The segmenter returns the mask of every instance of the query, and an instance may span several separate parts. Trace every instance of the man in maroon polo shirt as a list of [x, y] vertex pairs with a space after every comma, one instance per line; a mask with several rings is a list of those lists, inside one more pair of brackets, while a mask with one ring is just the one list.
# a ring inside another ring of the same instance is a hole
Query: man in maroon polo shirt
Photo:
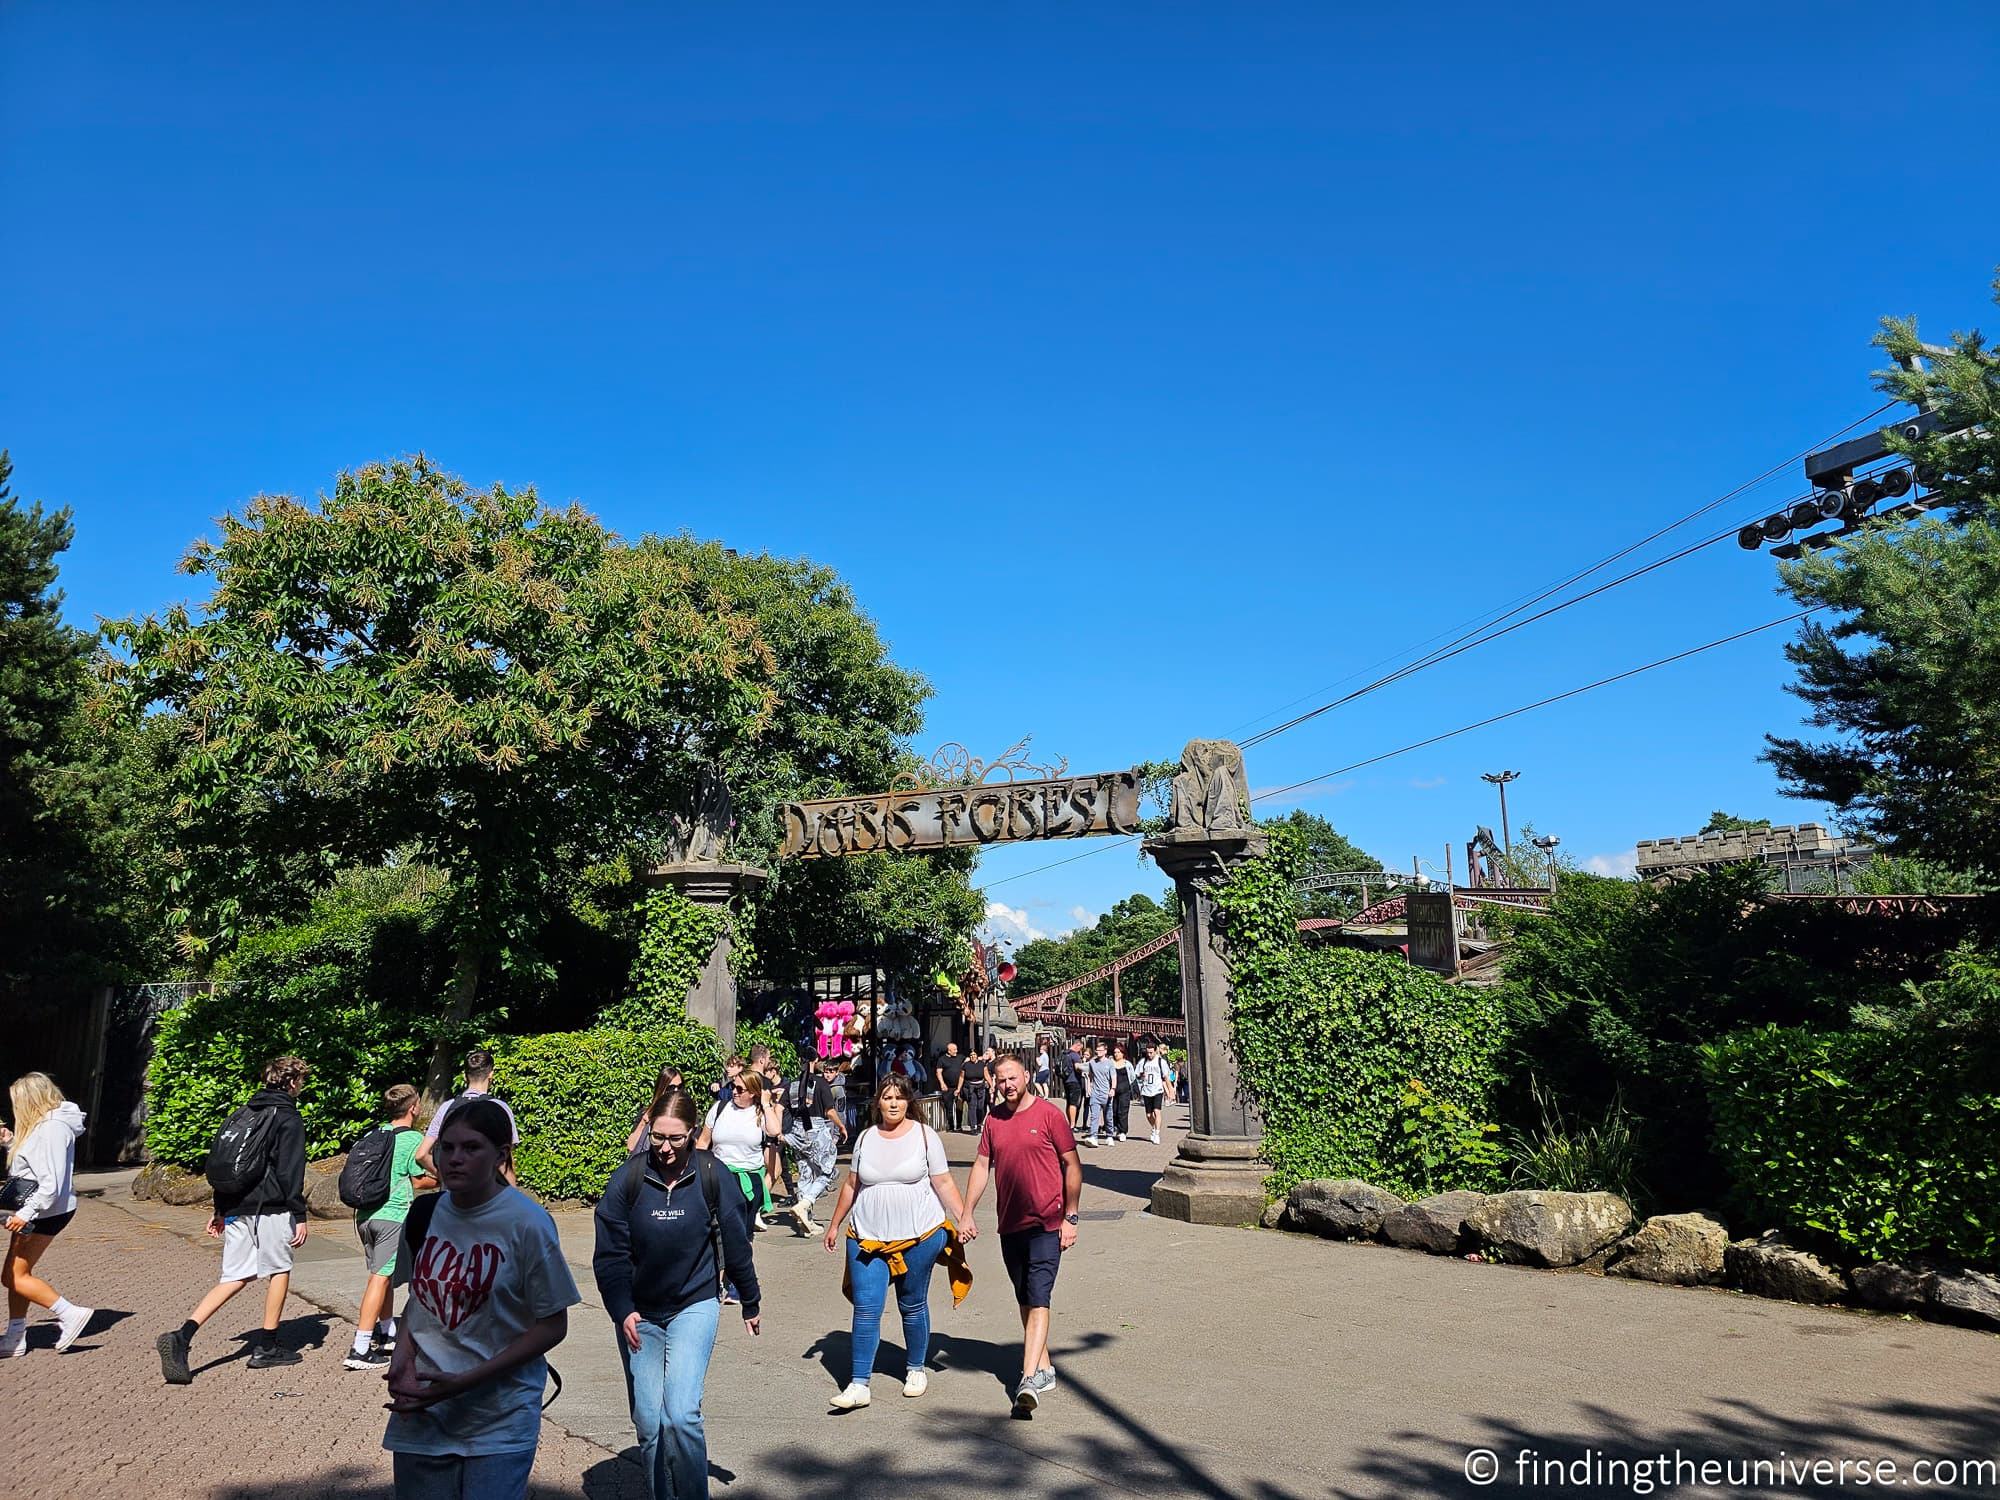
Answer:
[[982, 1129], [966, 1195], [961, 1239], [974, 1238], [973, 1212], [991, 1177], [996, 1185], [998, 1224], [1003, 1260], [1016, 1293], [1024, 1332], [1022, 1376], [1014, 1398], [1018, 1410], [1031, 1412], [1055, 1385], [1055, 1373], [1048, 1357], [1052, 1293], [1062, 1254], [1076, 1242], [1082, 1174], [1076, 1139], [1062, 1108], [1034, 1094], [1026, 1064], [1011, 1054], [1000, 1059], [995, 1069], [996, 1101]]

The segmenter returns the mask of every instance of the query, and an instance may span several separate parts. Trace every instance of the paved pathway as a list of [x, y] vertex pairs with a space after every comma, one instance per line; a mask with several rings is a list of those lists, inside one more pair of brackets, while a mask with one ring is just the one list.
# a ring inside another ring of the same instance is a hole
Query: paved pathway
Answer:
[[[901, 1337], [890, 1317], [871, 1409], [832, 1417], [824, 1404], [846, 1373], [846, 1316], [836, 1262], [811, 1241], [768, 1232], [756, 1242], [768, 1330], [759, 1341], [726, 1323], [706, 1399], [717, 1496], [823, 1500], [1015, 1494], [1064, 1500], [1120, 1493], [1258, 1500], [1471, 1493], [1462, 1466], [1474, 1447], [1499, 1454], [1500, 1481], [1479, 1493], [1544, 1493], [1519, 1479], [1517, 1453], [1573, 1460], [1587, 1449], [1623, 1456], [1892, 1459], [2000, 1457], [2000, 1339], [1966, 1330], [1752, 1299], [1436, 1259], [1393, 1250], [1156, 1221], [1141, 1210], [1173, 1142], [1088, 1152], [1084, 1233], [1059, 1282], [1055, 1350], [1063, 1385], [1031, 1422], [1010, 1417], [1006, 1382], [1016, 1368], [1017, 1325], [985, 1211], [971, 1299], [956, 1311], [939, 1288], [930, 1395], [900, 1401]], [[204, 1497], [387, 1495], [378, 1382], [338, 1367], [362, 1270], [345, 1226], [317, 1221], [294, 1280], [286, 1334], [309, 1354], [301, 1368], [249, 1372], [236, 1336], [256, 1319], [248, 1291], [196, 1341], [197, 1383], [178, 1391], [159, 1384], [151, 1337], [178, 1320], [216, 1273], [199, 1212], [131, 1201], [122, 1174], [87, 1179], [92, 1196], [47, 1263], [59, 1286], [108, 1310], [72, 1352], [0, 1363], [0, 1496], [93, 1494]], [[638, 1496], [612, 1334], [593, 1298], [554, 1357], [567, 1382], [544, 1430], [537, 1495]], [[563, 1242], [588, 1289], [589, 1215], [561, 1212]], [[1850, 1493], [1804, 1483], [1680, 1493]], [[1562, 1486], [1563, 1494], [1635, 1494], [1616, 1484]], [[1991, 1484], [1935, 1488], [1934, 1493], [2000, 1493]]]

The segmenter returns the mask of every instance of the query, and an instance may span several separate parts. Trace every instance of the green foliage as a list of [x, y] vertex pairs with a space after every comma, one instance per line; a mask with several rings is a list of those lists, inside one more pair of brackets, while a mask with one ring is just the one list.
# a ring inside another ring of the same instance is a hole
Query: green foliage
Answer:
[[753, 1046], [761, 1044], [769, 1047], [783, 1077], [790, 1079], [798, 1075], [802, 1055], [792, 1036], [774, 1021], [739, 1024], [734, 1044], [736, 1053], [746, 1057]]
[[1972, 894], [1986, 889], [1985, 883], [1974, 876], [1928, 860], [1879, 853], [1854, 871], [1850, 880], [1855, 894]]
[[[1360, 849], [1339, 833], [1327, 819], [1297, 808], [1277, 823], [1289, 829], [1303, 842], [1299, 865], [1303, 874], [1369, 871], [1380, 871], [1384, 868], [1380, 860]], [[1363, 909], [1363, 888], [1356, 885], [1300, 893], [1301, 917], [1346, 917]], [[1369, 889], [1370, 899], [1379, 899], [1387, 891], [1379, 885]]]
[[156, 778], [152, 756], [159, 740], [99, 687], [89, 669], [93, 637], [63, 623], [56, 559], [74, 539], [69, 510], [22, 505], [10, 494], [11, 459], [0, 450], [0, 995], [24, 1002], [37, 995], [59, 1003], [91, 984], [134, 978], [164, 959], [152, 875], [160, 866], [149, 841]]
[[672, 888], [655, 888], [643, 900], [643, 923], [628, 996], [602, 1012], [598, 1024], [608, 1029], [632, 1031], [648, 1030], [685, 1021], [687, 996], [699, 978], [719, 936], [722, 918]]
[[1243, 1080], [1265, 1117], [1265, 1153], [1273, 1166], [1272, 1187], [1281, 1191], [1307, 1176], [1357, 1176], [1404, 1194], [1495, 1186], [1501, 1159], [1488, 1118], [1501, 1032], [1498, 1002], [1489, 993], [1445, 984], [1395, 956], [1344, 948], [1307, 949], [1298, 940], [1295, 880], [1304, 840], [1282, 824], [1272, 829], [1271, 854], [1248, 862], [1214, 893], [1232, 966], [1233, 1042]]
[[1950, 1253], [1989, 1267], [2000, 1260], [2000, 1100], [1993, 1048], [1965, 1051], [1939, 1034], [1829, 1031], [1766, 1027], [1734, 1034], [1702, 1049], [1702, 1065], [1713, 1104], [1717, 1150], [1728, 1169], [1735, 1203], [1754, 1223], [1816, 1234], [1825, 1244], [1851, 1256], [1887, 1259], [1924, 1251]]
[[613, 1170], [626, 1159], [624, 1144], [662, 1066], [679, 1067], [691, 1082], [720, 1077], [722, 1060], [714, 1031], [685, 1020], [679, 1024], [638, 1031], [604, 1029], [501, 1039], [495, 1046], [494, 1091], [514, 1109], [521, 1136], [515, 1165], [521, 1185], [550, 1198], [595, 1198]]
[[1718, 810], [1713, 812], [1698, 833], [1705, 834], [1721, 832], [1754, 831], [1769, 829], [1772, 825], [1769, 819], [1747, 819]]
[[[1101, 966], [1176, 927], [1180, 919], [1176, 897], [1170, 889], [1157, 901], [1141, 892], [1120, 900], [1091, 926], [1055, 939], [1039, 938], [1026, 943], [1016, 952], [1017, 977], [1008, 987], [1014, 995], [1030, 995]], [[1172, 946], [1120, 974], [1119, 991], [1128, 1013], [1144, 1015], [1178, 1016], [1181, 1004], [1178, 948]], [[1112, 1011], [1112, 982], [1107, 979], [1073, 992], [1065, 1008], [1100, 1013]]]
[[1786, 654], [1799, 674], [1792, 690], [1808, 704], [1810, 725], [1835, 732], [1830, 740], [1769, 737], [1767, 754], [1788, 794], [1833, 804], [1860, 830], [1887, 847], [1991, 878], [2000, 875], [2000, 614], [1991, 604], [2000, 593], [2000, 355], [1976, 332], [1955, 335], [1948, 349], [1923, 345], [1912, 320], [1886, 320], [1876, 342], [1902, 363], [1877, 377], [1882, 390], [1940, 413], [1938, 433], [1913, 442], [1896, 435], [1891, 446], [1916, 461], [1941, 509], [1915, 523], [1870, 523], [1853, 539], [1780, 566], [1784, 586], [1801, 605], [1835, 612], [1808, 622]]
[[217, 969], [217, 991], [190, 999], [161, 1017], [148, 1076], [147, 1150], [152, 1160], [198, 1168], [223, 1121], [258, 1086], [261, 1067], [272, 1056], [295, 1052], [312, 1066], [313, 1074], [299, 1101], [311, 1159], [338, 1153], [379, 1118], [380, 1091], [398, 1082], [416, 1082], [435, 1040], [457, 1045], [468, 1039], [464, 1029], [440, 1029], [435, 1019], [444, 982], [444, 946], [431, 929], [432, 913], [408, 904], [377, 910], [335, 900], [323, 903], [306, 922], [249, 936]]
[[1511, 1162], [1510, 1180], [1515, 1187], [1574, 1192], [1610, 1191], [1636, 1206], [1645, 1200], [1637, 1175], [1638, 1151], [1633, 1122], [1615, 1096], [1599, 1124], [1570, 1124], [1556, 1100], [1531, 1079], [1530, 1091], [1540, 1116], [1539, 1126], [1531, 1131], [1510, 1131], [1505, 1152]]

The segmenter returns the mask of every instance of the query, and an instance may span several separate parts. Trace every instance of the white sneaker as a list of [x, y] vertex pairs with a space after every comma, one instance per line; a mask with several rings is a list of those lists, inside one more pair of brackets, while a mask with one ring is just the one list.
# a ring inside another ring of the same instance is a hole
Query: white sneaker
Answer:
[[1114, 1138], [1117, 1141], [1122, 1142], [1126, 1141], [1127, 1137], [1124, 1133], [1117, 1133]]
[[54, 1347], [57, 1352], [65, 1350], [82, 1334], [86, 1326], [95, 1313], [95, 1309], [73, 1305], [68, 1312], [58, 1318], [59, 1334]]
[[909, 1373], [904, 1382], [902, 1394], [907, 1398], [918, 1398], [926, 1393], [928, 1386], [928, 1376], [925, 1370], [919, 1369]]
[[0, 1339], [0, 1358], [22, 1357], [29, 1353], [25, 1332], [19, 1337], [12, 1340]]
[[830, 1405], [834, 1410], [845, 1411], [869, 1406], [872, 1400], [869, 1385], [858, 1382], [854, 1382], [830, 1399]]
[[1156, 1144], [1160, 1143], [1160, 1133], [1156, 1130], [1151, 1133], [1150, 1138], [1151, 1143]]

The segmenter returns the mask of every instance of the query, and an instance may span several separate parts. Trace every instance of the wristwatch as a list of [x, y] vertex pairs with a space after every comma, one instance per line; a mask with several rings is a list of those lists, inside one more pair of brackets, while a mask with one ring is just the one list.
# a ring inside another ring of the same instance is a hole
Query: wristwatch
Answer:
[[1079, 1223], [1080, 1214], [1071, 1213], [1063, 1216], [1065, 1222], [1074, 1225]]

